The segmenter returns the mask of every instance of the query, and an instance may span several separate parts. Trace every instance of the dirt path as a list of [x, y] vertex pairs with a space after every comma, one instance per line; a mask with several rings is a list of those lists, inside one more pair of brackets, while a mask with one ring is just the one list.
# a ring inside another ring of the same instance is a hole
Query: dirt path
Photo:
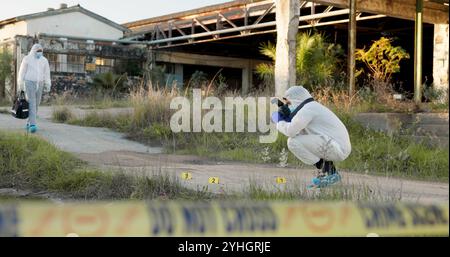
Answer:
[[[191, 180], [181, 180], [184, 185], [191, 188], [201, 188], [207, 184], [209, 189], [217, 192], [224, 191], [241, 191], [246, 190], [250, 183], [261, 185], [268, 190], [278, 190], [286, 188], [305, 188], [314, 174], [314, 169], [301, 169], [290, 167], [281, 168], [274, 165], [249, 164], [232, 162], [215, 162], [203, 157], [179, 155], [155, 154], [151, 155], [141, 153], [120, 151], [118, 152], [106, 152], [99, 154], [76, 154], [82, 159], [92, 164], [109, 169], [117, 169], [128, 173], [149, 175], [161, 173], [181, 177], [181, 172], [189, 172], [193, 175]], [[351, 192], [358, 194], [358, 190], [366, 190], [377, 199], [410, 201], [415, 202], [448, 202], [449, 196], [449, 185], [445, 183], [437, 183], [358, 174], [342, 172], [343, 180], [341, 184]], [[219, 177], [219, 184], [208, 184], [208, 177]], [[287, 180], [286, 184], [276, 184], [276, 177], [283, 177]]]
[[[149, 147], [139, 143], [125, 139], [123, 134], [115, 132], [105, 128], [82, 127], [65, 124], [55, 123], [50, 121], [51, 115], [51, 107], [42, 107], [39, 111], [39, 117], [37, 121], [39, 131], [35, 134], [44, 138], [55, 145], [62, 150], [74, 153], [100, 153], [110, 151], [129, 151], [145, 153], [161, 153], [162, 148], [154, 147]], [[14, 119], [11, 115], [4, 114], [0, 114], [0, 129], [25, 132], [25, 120]]]
[[[209, 190], [216, 191], [242, 191], [247, 189], [250, 182], [261, 185], [267, 189], [278, 190], [293, 187], [305, 187], [315, 172], [311, 169], [301, 169], [289, 167], [283, 168], [272, 165], [262, 165], [228, 162], [216, 162], [212, 160], [195, 156], [185, 156], [161, 154], [162, 149], [155, 147], [150, 147], [125, 139], [121, 133], [117, 133], [103, 128], [90, 128], [54, 123], [48, 119], [51, 115], [51, 107], [44, 107], [38, 120], [40, 130], [36, 134], [53, 143], [62, 150], [74, 153], [80, 158], [93, 165], [115, 170], [119, 170], [138, 175], [149, 175], [157, 173], [168, 174], [179, 177], [183, 171], [192, 173], [192, 180], [181, 180], [185, 186], [193, 188], [201, 188], [207, 185]], [[343, 186], [357, 192], [363, 188], [368, 189], [371, 194], [378, 195], [379, 199], [427, 202], [449, 202], [449, 183], [426, 182], [343, 172]], [[25, 121], [14, 119], [9, 115], [0, 114], [0, 129], [11, 130], [24, 130]], [[287, 184], [276, 184], [276, 176], [287, 178]], [[208, 177], [219, 177], [219, 184], [208, 184]]]

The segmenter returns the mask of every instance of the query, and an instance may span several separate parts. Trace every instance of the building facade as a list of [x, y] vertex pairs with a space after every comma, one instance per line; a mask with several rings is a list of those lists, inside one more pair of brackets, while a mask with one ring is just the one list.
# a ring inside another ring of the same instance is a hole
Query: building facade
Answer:
[[120, 25], [86, 9], [79, 5], [68, 7], [63, 3], [59, 9], [54, 9], [50, 8], [46, 11], [38, 13], [20, 16], [5, 20], [0, 21], [0, 42], [13, 40], [16, 35], [29, 36], [37, 36], [41, 33], [56, 35], [92, 38], [98, 38], [115, 40], [122, 38], [127, 29]]
[[58, 93], [70, 91], [76, 94], [83, 94], [96, 75], [108, 72], [126, 74], [129, 81], [135, 75], [136, 71], [130, 70], [129, 67], [138, 67], [139, 71], [145, 59], [146, 49], [138, 44], [128, 45], [119, 42], [127, 29], [107, 19], [89, 11], [78, 5], [69, 7], [63, 4], [59, 10], [50, 9], [44, 12], [16, 17], [8, 20], [0, 21], [0, 48], [12, 54], [12, 76], [1, 83], [5, 86], [0, 87], [2, 95], [11, 98], [15, 95], [17, 88], [17, 76], [22, 59], [26, 56], [34, 43], [40, 43], [44, 49], [44, 55], [48, 60], [50, 65], [52, 84], [52, 93]]

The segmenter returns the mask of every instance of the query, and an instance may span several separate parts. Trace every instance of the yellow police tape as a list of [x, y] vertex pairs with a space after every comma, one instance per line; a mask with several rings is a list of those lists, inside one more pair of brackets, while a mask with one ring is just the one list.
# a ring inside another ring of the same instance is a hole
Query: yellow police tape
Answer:
[[79, 203], [61, 204], [24, 202], [17, 204], [0, 204], [0, 236], [66, 236], [70, 235], [87, 236], [365, 236], [369, 235], [390, 236], [421, 235], [449, 235], [449, 204], [419, 204], [397, 203], [369, 204], [345, 202], [208, 202], [201, 203], [169, 201], [163, 202], [125, 202], [103, 203]]

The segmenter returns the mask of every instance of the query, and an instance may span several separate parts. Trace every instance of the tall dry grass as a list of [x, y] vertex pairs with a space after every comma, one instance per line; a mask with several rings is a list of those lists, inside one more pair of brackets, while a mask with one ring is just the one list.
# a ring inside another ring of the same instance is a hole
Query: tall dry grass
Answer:
[[351, 114], [351, 115], [362, 112], [393, 112], [410, 113], [420, 111], [420, 106], [416, 105], [412, 99], [406, 98], [402, 100], [396, 100], [393, 95], [397, 93], [394, 89], [393, 84], [373, 80], [368, 82], [368, 84], [362, 87], [354, 94], [350, 95], [347, 90], [330, 87], [323, 87], [312, 92], [315, 99], [319, 102], [327, 106], [340, 113]]
[[164, 123], [169, 124], [171, 115], [173, 114], [173, 110], [170, 109], [170, 103], [174, 97], [181, 95], [179, 91], [176, 87], [168, 88], [153, 89], [151, 86], [148, 90], [143, 87], [139, 87], [137, 90], [133, 91], [130, 95], [130, 100], [134, 111], [132, 119], [132, 124], [133, 128], [143, 128], [153, 124], [154, 123]]
[[361, 103], [362, 99], [358, 94], [349, 95], [347, 91], [343, 90], [334, 90], [328, 87], [327, 88], [323, 88], [314, 92], [313, 93], [314, 99], [319, 102], [325, 105], [346, 113], [352, 112], [353, 107]]

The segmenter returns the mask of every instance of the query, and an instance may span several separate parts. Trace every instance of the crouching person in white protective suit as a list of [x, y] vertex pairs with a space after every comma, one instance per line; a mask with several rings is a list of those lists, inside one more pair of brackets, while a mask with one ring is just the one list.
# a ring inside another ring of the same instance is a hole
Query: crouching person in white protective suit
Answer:
[[37, 130], [36, 118], [39, 104], [40, 105], [42, 94], [49, 92], [51, 87], [50, 70], [48, 60], [43, 55], [43, 47], [39, 44], [34, 44], [31, 49], [28, 55], [23, 58], [18, 75], [18, 87], [19, 91], [25, 91], [26, 98], [29, 103], [29, 116], [26, 127], [27, 130], [33, 133]]
[[277, 130], [289, 137], [287, 143], [288, 149], [299, 159], [305, 164], [314, 165], [319, 171], [319, 175], [313, 179], [313, 185], [322, 186], [333, 184], [341, 180], [341, 178], [335, 167], [333, 162], [342, 161], [346, 159], [350, 154], [351, 150], [351, 145], [349, 135], [345, 126], [341, 121], [330, 109], [315, 101], [307, 90], [301, 86], [293, 86], [287, 90], [282, 100], [278, 101], [280, 110], [272, 115], [272, 121], [277, 123]]

